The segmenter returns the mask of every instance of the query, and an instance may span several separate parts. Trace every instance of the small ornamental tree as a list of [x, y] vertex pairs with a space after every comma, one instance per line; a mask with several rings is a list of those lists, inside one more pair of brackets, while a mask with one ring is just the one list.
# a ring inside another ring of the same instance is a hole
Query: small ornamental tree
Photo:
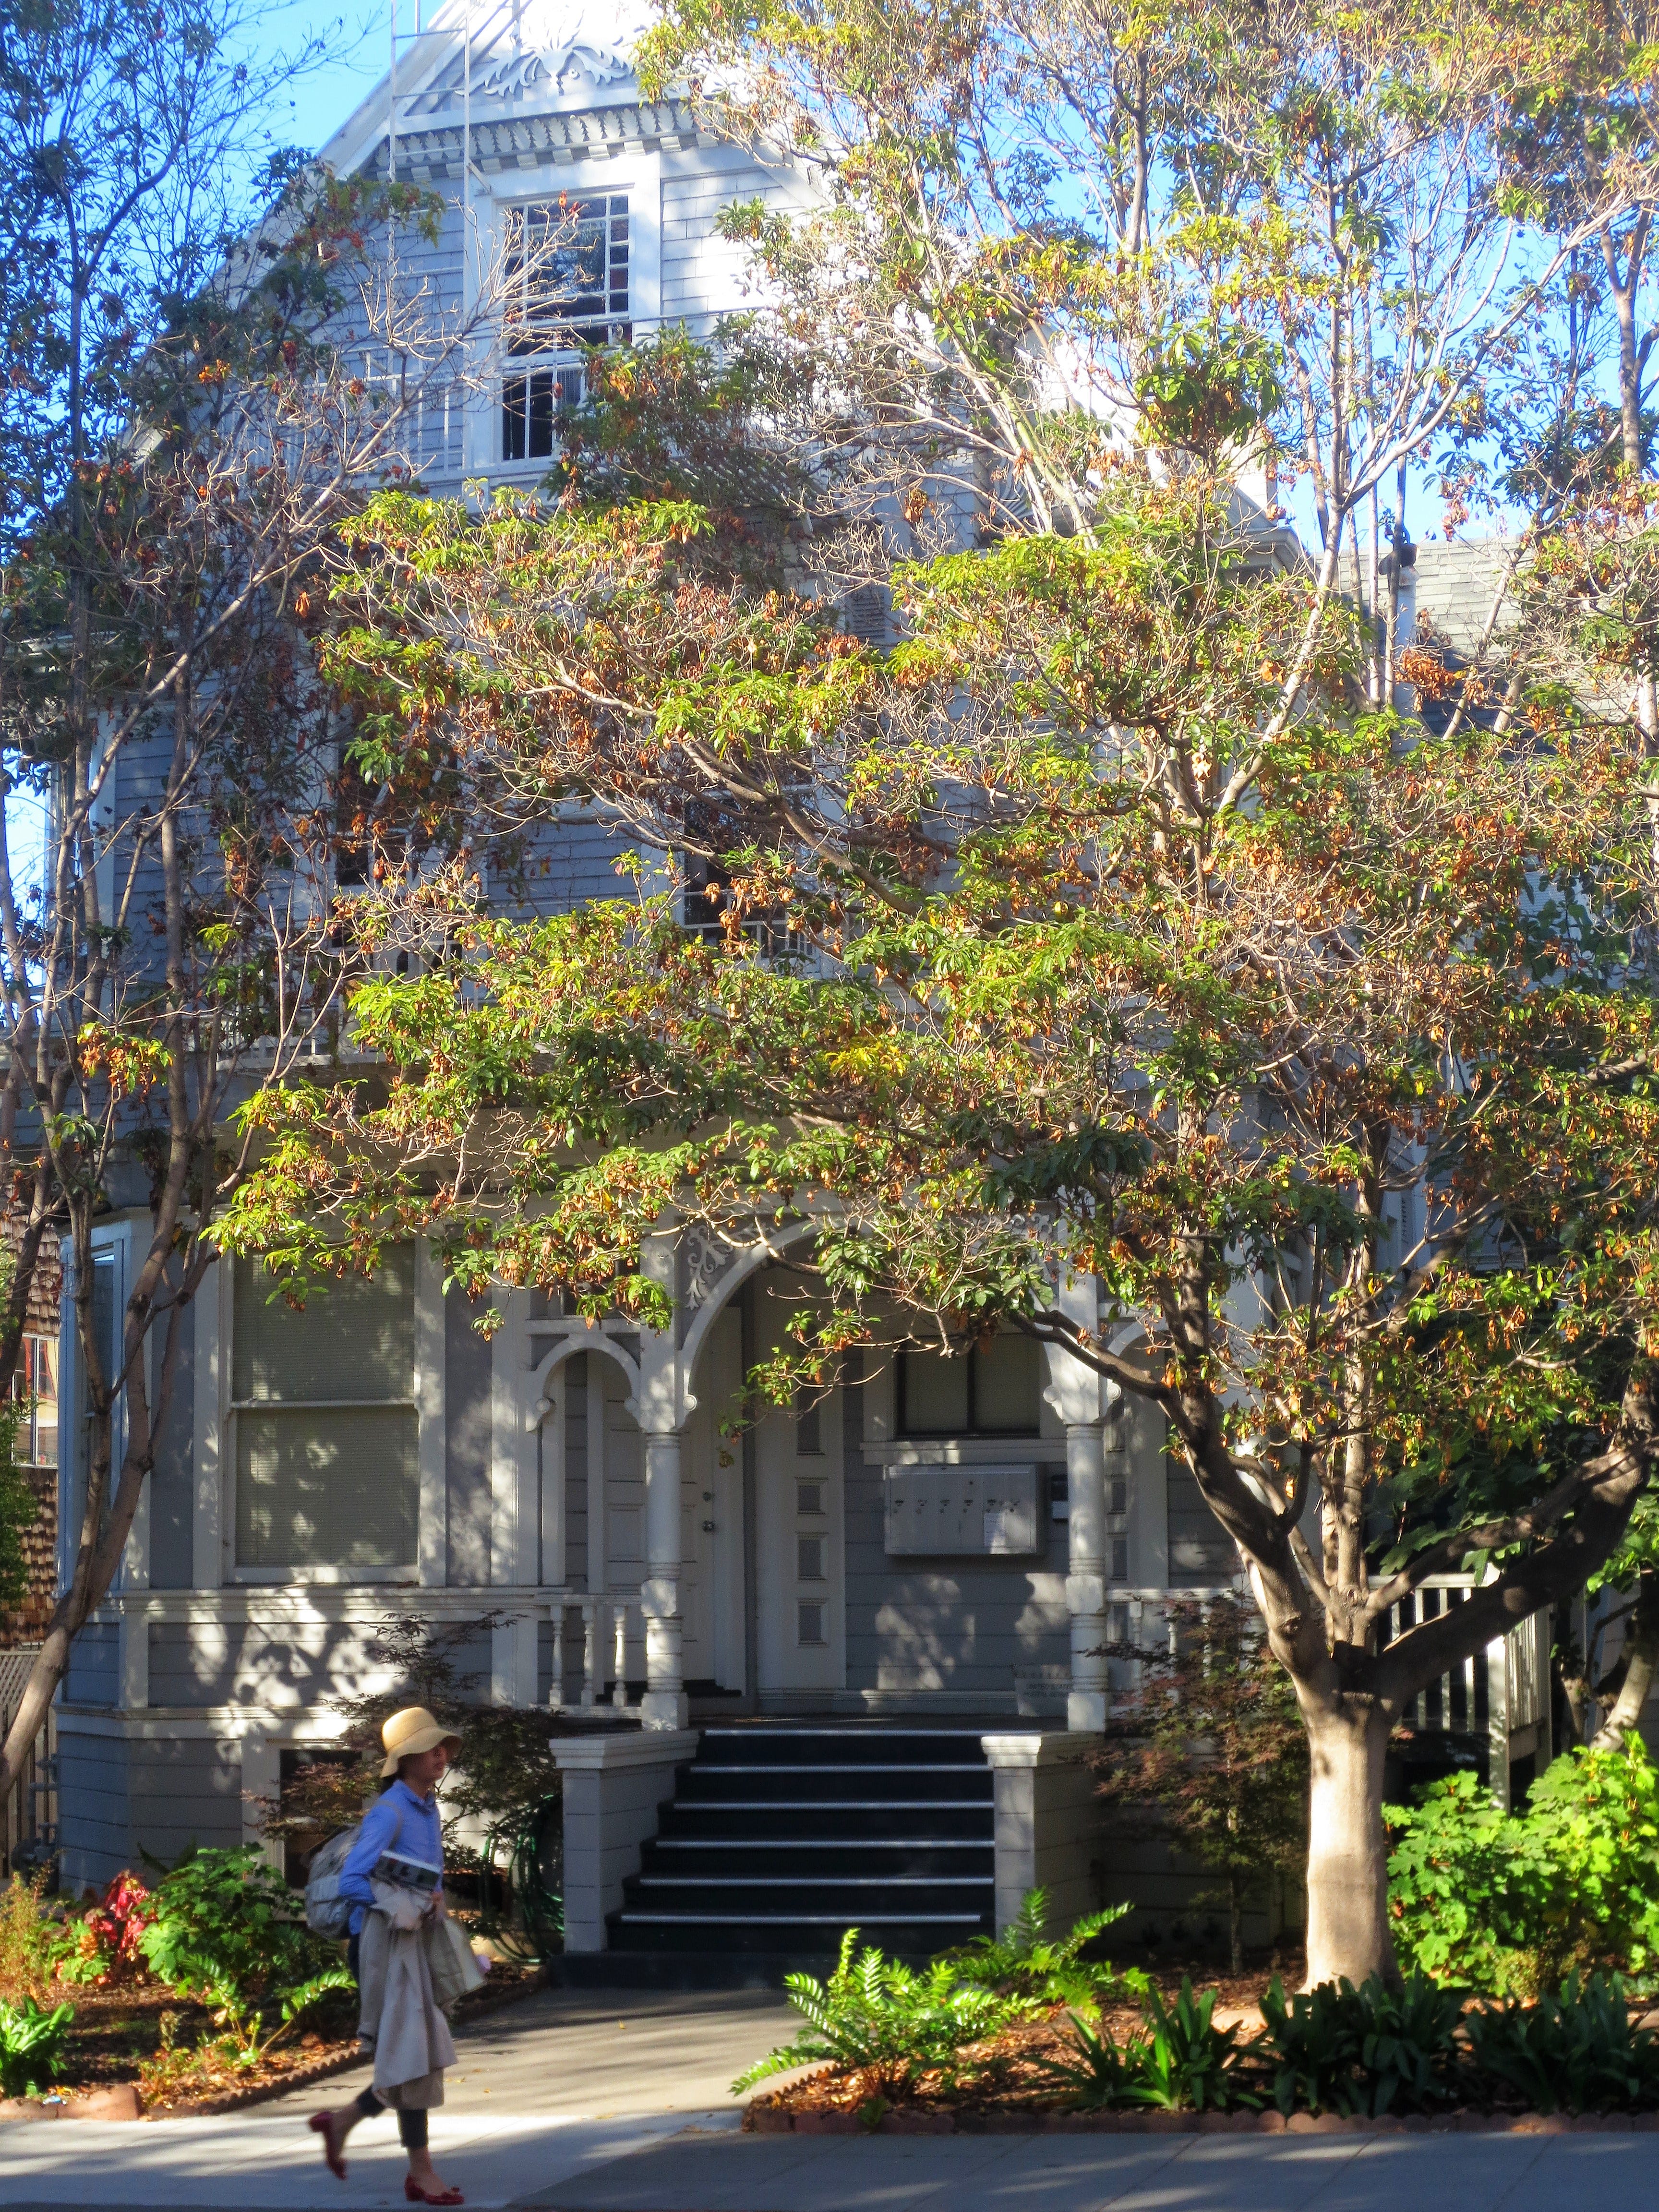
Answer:
[[1243, 1972], [1243, 1926], [1245, 1906], [1271, 1876], [1304, 1863], [1307, 1847], [1308, 1761], [1306, 1740], [1289, 1681], [1264, 1644], [1256, 1609], [1227, 1595], [1207, 1604], [1170, 1607], [1170, 1644], [1159, 1650], [1135, 1653], [1142, 1672], [1133, 1697], [1116, 1702], [1099, 1767], [1103, 1793], [1118, 1811], [1120, 1828], [1141, 1808], [1157, 1808], [1176, 1848], [1214, 1871], [1227, 1911], [1231, 1972]]
[[[337, 848], [362, 846], [304, 631], [322, 598], [317, 562], [336, 528], [374, 487], [413, 476], [428, 424], [464, 385], [474, 324], [494, 314], [494, 276], [453, 312], [403, 278], [390, 236], [435, 236], [436, 202], [418, 186], [332, 176], [269, 141], [274, 99], [324, 48], [259, 58], [255, 15], [238, 0], [56, 0], [7, 10], [0, 33], [0, 1187], [15, 1228], [15, 1262], [0, 1294], [0, 1392], [10, 1386], [41, 1249], [64, 1240], [81, 1404], [64, 1409], [66, 1577], [0, 1756], [3, 1796], [63, 1676], [71, 1641], [112, 1584], [165, 1424], [190, 1305], [217, 1256], [206, 1232], [246, 1158], [224, 1139], [229, 1103], [333, 1034], [343, 959], [325, 910]], [[94, 1224], [130, 1194], [149, 1200], [150, 1223], [132, 1242], [121, 1312], [100, 1313]], [[19, 1504], [0, 1486], [0, 1579]]]

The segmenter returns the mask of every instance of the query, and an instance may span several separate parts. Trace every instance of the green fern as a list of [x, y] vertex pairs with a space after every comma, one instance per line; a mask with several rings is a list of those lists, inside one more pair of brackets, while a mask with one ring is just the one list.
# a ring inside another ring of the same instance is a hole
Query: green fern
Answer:
[[963, 1980], [958, 1966], [944, 1957], [915, 1971], [871, 1947], [854, 1955], [859, 1930], [846, 1930], [836, 1968], [824, 1984], [807, 1973], [791, 1973], [785, 1979], [793, 2003], [805, 2024], [804, 2032], [748, 2069], [732, 2086], [738, 2095], [765, 2079], [804, 2064], [827, 2063], [866, 2074], [885, 2087], [906, 2086], [924, 2072], [940, 2071], [951, 2083], [958, 2077], [957, 2056], [964, 2047], [995, 2035], [1029, 2010], [1027, 2002], [1006, 1997], [977, 1982]]
[[1129, 1913], [1128, 1904], [1116, 1905], [1079, 1918], [1064, 1937], [1054, 1941], [1047, 1935], [1050, 1898], [1039, 1886], [1026, 1893], [1018, 1914], [1000, 1936], [983, 1936], [944, 1956], [966, 1978], [1022, 2002], [1031, 2011], [1062, 2003], [1073, 2010], [1096, 2008], [1107, 1998], [1124, 1993], [1143, 1998], [1151, 1986], [1147, 1977], [1138, 1970], [1117, 1968], [1109, 1960], [1085, 1960], [1080, 1955], [1090, 1943]]

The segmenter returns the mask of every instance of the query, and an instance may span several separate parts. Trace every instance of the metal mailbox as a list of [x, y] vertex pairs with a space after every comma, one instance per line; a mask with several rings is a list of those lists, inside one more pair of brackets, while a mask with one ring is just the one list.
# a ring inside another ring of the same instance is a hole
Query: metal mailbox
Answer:
[[888, 1469], [884, 1480], [884, 1549], [889, 1555], [983, 1556], [1039, 1554], [1047, 1548], [1046, 1519], [1039, 1514], [1040, 1472], [1037, 1467], [927, 1464]]

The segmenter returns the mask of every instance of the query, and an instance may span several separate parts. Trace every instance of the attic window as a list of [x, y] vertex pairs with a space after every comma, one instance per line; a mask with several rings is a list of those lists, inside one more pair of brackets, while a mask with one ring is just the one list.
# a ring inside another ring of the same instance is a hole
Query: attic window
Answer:
[[[629, 214], [625, 193], [580, 198], [565, 197], [522, 204], [505, 210], [502, 273], [507, 302], [505, 318], [506, 351], [514, 357], [574, 353], [584, 348], [628, 342], [631, 338]], [[556, 450], [556, 418], [580, 401], [584, 380], [580, 367], [526, 368], [506, 376], [502, 388], [502, 459], [550, 459]]]
[[580, 199], [563, 198], [526, 204], [506, 210], [504, 277], [507, 296], [508, 349], [518, 355], [628, 341], [629, 307], [629, 222], [626, 194]]

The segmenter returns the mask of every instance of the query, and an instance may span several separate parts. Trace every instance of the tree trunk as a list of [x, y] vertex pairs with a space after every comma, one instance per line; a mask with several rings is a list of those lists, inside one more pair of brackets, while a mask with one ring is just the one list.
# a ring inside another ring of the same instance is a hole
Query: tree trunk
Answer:
[[1243, 1883], [1239, 1875], [1232, 1875], [1229, 1880], [1230, 1937], [1231, 1941], [1231, 1972], [1236, 1978], [1243, 1973]]
[[1659, 1668], [1659, 1576], [1644, 1568], [1640, 1573], [1635, 1605], [1627, 1625], [1624, 1650], [1620, 1657], [1618, 1691], [1594, 1739], [1594, 1748], [1617, 1748], [1638, 1723]]
[[1389, 1733], [1389, 1717], [1372, 1699], [1340, 1695], [1333, 1705], [1304, 1711], [1310, 1739], [1310, 1778], [1306, 1987], [1346, 1977], [1358, 1985], [1375, 1972], [1391, 1980], [1397, 1975], [1388, 1917], [1387, 1848], [1381, 1814], [1384, 1757]]

